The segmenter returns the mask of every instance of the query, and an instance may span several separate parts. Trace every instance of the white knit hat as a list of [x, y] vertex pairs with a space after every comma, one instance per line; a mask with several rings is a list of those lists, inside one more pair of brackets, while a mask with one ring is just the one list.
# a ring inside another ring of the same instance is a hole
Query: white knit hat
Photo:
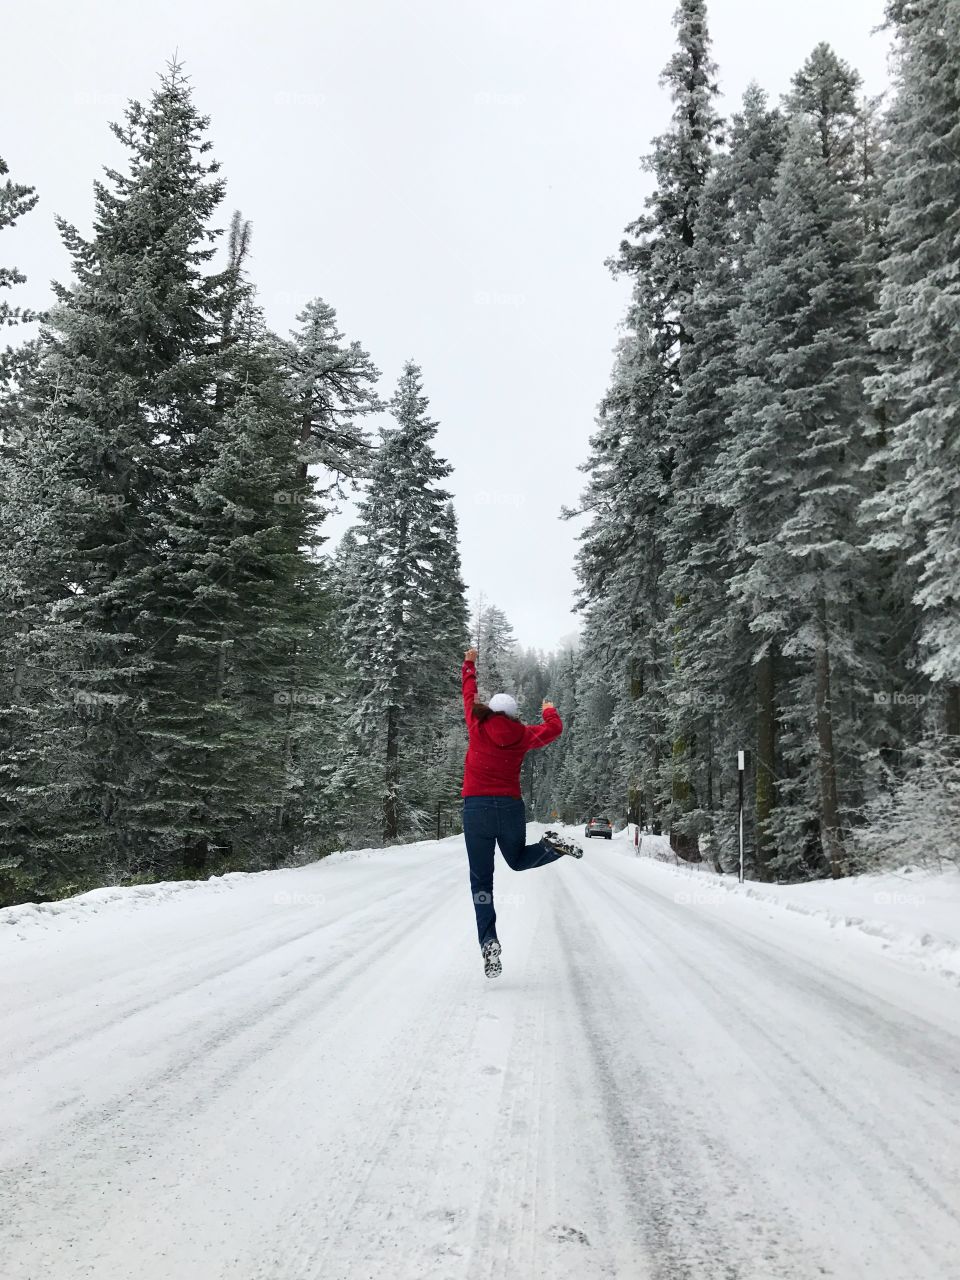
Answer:
[[519, 710], [517, 702], [511, 695], [504, 693], [497, 693], [490, 700], [488, 704], [492, 712], [497, 712], [504, 713], [508, 716], [515, 719], [519, 719]]

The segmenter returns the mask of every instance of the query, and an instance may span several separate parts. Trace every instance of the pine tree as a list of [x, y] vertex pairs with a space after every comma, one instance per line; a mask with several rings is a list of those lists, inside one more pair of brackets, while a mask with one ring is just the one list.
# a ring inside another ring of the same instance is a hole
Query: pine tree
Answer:
[[503, 611], [493, 604], [481, 610], [476, 645], [478, 652], [478, 685], [482, 695], [488, 697], [497, 692], [510, 690], [513, 683], [512, 660], [516, 647], [516, 640], [512, 626]]
[[356, 698], [370, 685], [357, 679], [358, 646], [365, 638], [364, 615], [357, 612], [365, 587], [366, 544], [358, 527], [348, 528], [337, 546], [330, 565], [330, 594], [333, 608], [328, 623], [330, 648], [326, 663], [330, 674], [329, 714], [321, 724], [330, 737], [324, 742], [317, 734], [310, 739], [311, 798], [305, 814], [306, 830], [314, 842], [325, 848], [343, 848], [346, 841], [377, 841], [382, 833], [383, 767], [378, 751], [371, 750], [371, 742], [376, 742], [376, 727], [365, 716], [362, 720], [355, 713]]
[[300, 719], [315, 717], [322, 698], [311, 673], [312, 633], [322, 607], [319, 569], [308, 556], [316, 544], [320, 516], [310, 482], [303, 476], [280, 346], [267, 332], [251, 297], [243, 301], [225, 364], [223, 409], [191, 443], [187, 481], [163, 514], [167, 533], [150, 611], [170, 627], [153, 648], [158, 662], [149, 682], [151, 715], [148, 733], [155, 759], [162, 763], [154, 790], [137, 809], [141, 826], [168, 834], [183, 851], [185, 868], [193, 873], [208, 871], [211, 860], [232, 866], [237, 853], [244, 866], [275, 865], [292, 852], [296, 831], [286, 790]]
[[721, 121], [716, 112], [716, 67], [712, 60], [705, 0], [681, 0], [674, 16], [678, 47], [661, 75], [661, 86], [669, 90], [674, 107], [670, 130], [654, 139], [652, 152], [644, 159], [644, 166], [656, 179], [656, 189], [647, 201], [648, 212], [627, 227], [628, 240], [623, 241], [613, 266], [634, 276], [646, 320], [657, 337], [660, 354], [672, 365], [679, 356], [679, 347], [690, 339], [685, 320], [695, 282], [692, 256], [703, 188], [712, 163], [713, 148], [720, 139]]
[[[600, 406], [597, 430], [591, 438], [591, 456], [584, 468], [590, 475], [580, 507], [591, 519], [581, 534], [576, 566], [581, 586], [577, 602], [586, 615], [581, 653], [583, 698], [595, 686], [610, 692], [590, 702], [596, 714], [591, 730], [590, 775], [623, 780], [631, 813], [659, 814], [665, 803], [657, 781], [664, 732], [662, 695], [664, 659], [658, 624], [664, 608], [660, 582], [664, 564], [663, 531], [672, 461], [666, 423], [663, 369], [656, 345], [637, 307], [631, 310], [617, 353], [611, 387]], [[596, 791], [600, 781], [593, 781], [587, 790]]]
[[[825, 129], [817, 116], [823, 103], [851, 100], [835, 90], [834, 79], [855, 86], [855, 75], [818, 49], [797, 80], [784, 159], [747, 261], [748, 278], [739, 317], [738, 355], [744, 371], [734, 392], [734, 439], [720, 468], [736, 513], [738, 568], [730, 583], [731, 596], [748, 611], [758, 657], [771, 646], [794, 663], [783, 756], [793, 770], [793, 797], [782, 779], [779, 831], [790, 850], [774, 860], [776, 871], [796, 869], [801, 858], [815, 859], [820, 849], [834, 875], [844, 867], [841, 792], [858, 781], [839, 776], [835, 738], [840, 673], [850, 680], [856, 663], [855, 639], [844, 626], [865, 564], [854, 517], [861, 493], [861, 470], [868, 451], [861, 381], [867, 368], [865, 330], [870, 297], [861, 271], [858, 212], [845, 149], [824, 147], [844, 134], [835, 120]], [[818, 74], [826, 77], [822, 93], [809, 88]]]
[[960, 11], [948, 0], [891, 0], [886, 13], [898, 36], [897, 91], [888, 122], [890, 157], [884, 193], [890, 212], [884, 230], [880, 313], [872, 335], [880, 369], [867, 385], [885, 427], [881, 450], [871, 464], [883, 487], [864, 505], [873, 547], [898, 559], [906, 590], [920, 612], [919, 658], [922, 670], [941, 693], [945, 712], [940, 723], [949, 735], [960, 735], [960, 438], [960, 205]]
[[[323, 852], [366, 829], [369, 817], [366, 809], [374, 782], [368, 761], [360, 758], [358, 742], [351, 740], [342, 696], [338, 692], [346, 676], [339, 626], [350, 596], [348, 555], [340, 554], [327, 573], [319, 563], [312, 570], [322, 574], [325, 592], [314, 600], [309, 642], [298, 649], [311, 671], [306, 701], [287, 705], [288, 732], [284, 740], [288, 767], [284, 822], [301, 832], [308, 845]], [[300, 441], [300, 485], [311, 475], [313, 495], [342, 495], [345, 486], [355, 486], [367, 470], [371, 445], [362, 421], [384, 407], [375, 388], [380, 374], [359, 341], [346, 342], [333, 307], [318, 297], [301, 310], [285, 351], [289, 388]], [[342, 551], [349, 551], [353, 536], [343, 539]]]
[[573, 754], [573, 745], [581, 740], [578, 700], [579, 657], [577, 647], [569, 646], [549, 656], [543, 664], [546, 689], [560, 711], [564, 725], [564, 733], [553, 745], [551, 751], [540, 753], [542, 763], [538, 784], [531, 808], [535, 819], [543, 821], [577, 822], [583, 816], [578, 795], [578, 774]]
[[[0, 230], [14, 226], [21, 217], [35, 207], [39, 198], [33, 187], [17, 184], [8, 178], [0, 187]], [[0, 326], [11, 326], [34, 319], [34, 314], [21, 308], [12, 306], [5, 298], [0, 297]], [[0, 292], [25, 282], [26, 278], [17, 268], [0, 266]], [[0, 156], [0, 179], [9, 172], [8, 166]], [[4, 369], [0, 363], [0, 374]]]
[[371, 462], [366, 493], [360, 508], [351, 551], [354, 599], [348, 604], [345, 617], [347, 664], [354, 707], [353, 728], [363, 751], [378, 763], [383, 839], [391, 842], [425, 822], [422, 804], [417, 805], [418, 775], [425, 740], [443, 724], [458, 693], [456, 677], [467, 634], [466, 604], [447, 490], [436, 487], [452, 470], [432, 449], [438, 425], [429, 418], [418, 365], [406, 363], [390, 407], [397, 426], [382, 430], [380, 446]]
[[[31, 883], [23, 865], [31, 834], [29, 819], [20, 793], [28, 775], [30, 751], [34, 738], [32, 720], [37, 697], [29, 638], [37, 624], [37, 601], [44, 593], [44, 562], [30, 554], [41, 549], [50, 518], [42, 487], [25, 474], [21, 454], [31, 409], [20, 383], [36, 359], [36, 343], [18, 352], [0, 349], [0, 655], [0, 883], [0, 905], [15, 898]], [[38, 203], [34, 189], [8, 180], [0, 188], [0, 230], [12, 226]], [[0, 326], [12, 326], [35, 317], [0, 297]], [[15, 268], [0, 266], [0, 291], [25, 282], [25, 276]], [[8, 166], [0, 156], [0, 177], [8, 173]]]
[[41, 632], [42, 662], [59, 675], [49, 700], [44, 730], [55, 758], [44, 763], [43, 807], [58, 822], [47, 851], [82, 866], [137, 863], [149, 842], [135, 814], [155, 789], [162, 766], [145, 731], [150, 714], [144, 688], [159, 677], [172, 622], [150, 612], [165, 547], [165, 517], [181, 486], [183, 455], [212, 421], [221, 284], [204, 270], [214, 250], [207, 223], [223, 194], [204, 134], [208, 122], [196, 113], [183, 71], [172, 64], [147, 107], [131, 102], [124, 124], [112, 128], [129, 153], [128, 172], [108, 170], [107, 181], [95, 184], [96, 214], [91, 241], [61, 219], [60, 231], [73, 259], [75, 283], [56, 287], [58, 301], [44, 334], [38, 397], [45, 402], [37, 428], [48, 441], [57, 492], [59, 562], [54, 579], [59, 596]]
[[459, 548], [459, 528], [453, 504], [448, 501], [438, 513], [436, 527], [432, 532], [430, 553], [433, 569], [423, 604], [427, 640], [434, 642], [425, 655], [427, 665], [446, 692], [439, 699], [435, 713], [416, 724], [420, 748], [415, 754], [422, 756], [424, 764], [417, 776], [410, 775], [409, 792], [416, 807], [431, 816], [439, 809], [450, 817], [459, 809], [464, 755], [462, 706], [459, 695], [459, 661], [468, 642], [468, 615]]
[[63, 222], [60, 229], [74, 259], [75, 283], [57, 289], [59, 304], [50, 315], [31, 388], [35, 411], [18, 441], [17, 466], [29, 482], [46, 485], [50, 512], [43, 559], [47, 595], [33, 600], [32, 650], [48, 681], [22, 790], [39, 828], [31, 842], [37, 883], [62, 890], [108, 874], [206, 872], [215, 866], [272, 866], [292, 851], [302, 834], [304, 808], [299, 756], [306, 730], [300, 704], [304, 682], [314, 682], [325, 606], [316, 550], [320, 513], [301, 459], [300, 431], [284, 347], [266, 331], [242, 271], [250, 226], [234, 215], [225, 271], [208, 270], [216, 234], [208, 225], [223, 192], [183, 70], [173, 64], [146, 108], [133, 102], [116, 134], [130, 151], [129, 168], [96, 185], [97, 215], [91, 241]]
[[[697, 284], [689, 310], [690, 341], [681, 351], [679, 389], [671, 414], [671, 436], [677, 440], [673, 476], [673, 507], [665, 534], [667, 565], [664, 579], [676, 604], [670, 619], [676, 635], [685, 637], [682, 658], [670, 668], [669, 731], [671, 742], [697, 745], [681, 762], [690, 774], [692, 805], [680, 822], [690, 836], [710, 835], [717, 849], [735, 857], [733, 811], [721, 812], [721, 794], [734, 798], [736, 751], [754, 736], [753, 688], [768, 732], [773, 722], [770, 695], [774, 657], [770, 648], [757, 655], [752, 678], [744, 632], [745, 621], [728, 598], [728, 583], [733, 569], [732, 512], [717, 473], [718, 458], [731, 439], [729, 389], [738, 375], [736, 319], [746, 279], [745, 258], [754, 241], [762, 203], [770, 196], [783, 145], [784, 124], [780, 111], [768, 109], [765, 93], [752, 84], [746, 91], [741, 112], [731, 118], [728, 152], [719, 157], [704, 189], [693, 256]], [[773, 766], [768, 749], [757, 770], [757, 812], [762, 821], [769, 815]], [[763, 874], [764, 850], [758, 848], [759, 872]]]
[[354, 479], [364, 473], [370, 444], [361, 424], [364, 417], [383, 408], [376, 391], [379, 374], [366, 351], [355, 340], [347, 344], [338, 328], [335, 309], [319, 298], [311, 301], [297, 317], [299, 328], [293, 332], [287, 349], [291, 387], [299, 422], [304, 476], [308, 467], [319, 468], [330, 486], [338, 490], [343, 479]]
[[[629, 239], [623, 242], [614, 268], [631, 273], [634, 280], [633, 324], [643, 345], [649, 336], [658, 370], [657, 393], [660, 403], [657, 417], [664, 416], [663, 447], [657, 449], [659, 463], [667, 472], [662, 527], [669, 528], [678, 488], [673, 473], [678, 448], [682, 447], [684, 423], [671, 412], [679, 389], [681, 355], [691, 340], [691, 310], [698, 282], [696, 250], [704, 189], [713, 161], [714, 149], [721, 139], [721, 121], [716, 111], [716, 68], [711, 57], [705, 0], [682, 0], [673, 19], [678, 33], [678, 47], [665, 69], [660, 83], [669, 89], [674, 108], [670, 130], [656, 138], [644, 165], [655, 176], [656, 188], [647, 201], [648, 212], [627, 228]], [[691, 782], [696, 743], [683, 734], [657, 741], [655, 772], [664, 776], [656, 791], [668, 790], [673, 848], [686, 857], [697, 857], [696, 838], [683, 817], [698, 804]], [[680, 670], [687, 645], [676, 612], [685, 600], [668, 598], [661, 584], [652, 605], [652, 624], [660, 634], [656, 644], [668, 686], [671, 682], [668, 670]], [[642, 641], [644, 648], [651, 648], [652, 641]]]

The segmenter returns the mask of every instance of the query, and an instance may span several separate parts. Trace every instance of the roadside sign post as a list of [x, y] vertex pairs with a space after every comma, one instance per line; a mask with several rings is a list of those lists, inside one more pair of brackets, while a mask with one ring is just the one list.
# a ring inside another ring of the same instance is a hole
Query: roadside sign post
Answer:
[[745, 754], [744, 750], [738, 750], [738, 813], [739, 835], [739, 883], [743, 884], [744, 878], [744, 819], [743, 815], [744, 797], [744, 780]]

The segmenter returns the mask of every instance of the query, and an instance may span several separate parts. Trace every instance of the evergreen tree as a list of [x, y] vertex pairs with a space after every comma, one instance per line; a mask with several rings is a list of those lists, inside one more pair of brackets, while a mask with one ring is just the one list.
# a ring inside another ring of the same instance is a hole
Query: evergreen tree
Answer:
[[319, 513], [311, 486], [302, 473], [281, 352], [249, 297], [243, 304], [226, 362], [224, 407], [191, 444], [187, 482], [164, 514], [166, 533], [151, 612], [170, 628], [154, 646], [155, 668], [149, 680], [151, 716], [147, 732], [155, 760], [161, 765], [154, 790], [141, 807], [143, 826], [169, 835], [182, 850], [188, 871], [206, 871], [212, 856], [231, 863], [236, 851], [245, 866], [274, 865], [291, 853], [299, 830], [298, 805], [288, 793], [295, 744], [315, 716], [322, 697], [316, 686], [317, 657], [312, 636], [322, 610], [319, 567], [307, 555], [317, 544]]
[[560, 780], [565, 789], [557, 796], [557, 806], [569, 812], [573, 821], [596, 816], [596, 811], [623, 812], [625, 801], [629, 804], [632, 816], [645, 815], [656, 800], [652, 772], [657, 740], [645, 731], [648, 718], [648, 691], [642, 684], [636, 698], [624, 681], [624, 645], [608, 645], [606, 638], [623, 636], [611, 624], [623, 606], [613, 596], [594, 605], [587, 614], [582, 634], [581, 665], [575, 679], [575, 702], [570, 719], [571, 735], [566, 747], [564, 765]]
[[[32, 187], [14, 183], [8, 178], [0, 187], [0, 230], [14, 226], [21, 217], [35, 207], [39, 198]], [[0, 326], [10, 326], [34, 319], [33, 313], [11, 305], [4, 297], [0, 296]], [[17, 268], [0, 266], [0, 291], [11, 289], [15, 285], [25, 282], [26, 278]], [[0, 179], [9, 173], [5, 160], [0, 156]], [[0, 374], [3, 368], [0, 364]]]
[[576, 646], [569, 646], [549, 656], [543, 664], [545, 686], [561, 712], [565, 733], [554, 743], [551, 752], [536, 753], [543, 761], [537, 787], [531, 802], [532, 816], [541, 821], [578, 822], [582, 816], [578, 794], [578, 774], [573, 757], [573, 745], [581, 740], [578, 699], [579, 656]]
[[330, 736], [326, 743], [316, 736], [311, 739], [311, 801], [306, 812], [306, 828], [314, 840], [330, 848], [345, 847], [344, 841], [377, 840], [382, 832], [383, 765], [378, 753], [369, 749], [377, 728], [353, 713], [359, 684], [355, 676], [356, 644], [364, 638], [358, 606], [364, 588], [366, 544], [358, 527], [348, 529], [341, 539], [332, 558], [329, 583], [333, 609], [329, 622], [331, 669], [331, 691], [328, 703], [329, 716], [321, 723]]
[[452, 470], [432, 449], [438, 425], [429, 418], [418, 365], [406, 363], [390, 407], [397, 426], [382, 430], [380, 446], [371, 462], [368, 483], [351, 546], [353, 600], [345, 608], [347, 662], [353, 706], [352, 727], [363, 753], [377, 762], [383, 839], [391, 842], [423, 825], [426, 817], [418, 778], [423, 759], [423, 744], [449, 717], [458, 695], [457, 672], [467, 636], [466, 606], [448, 492], [437, 486]]
[[74, 262], [73, 287], [55, 286], [58, 300], [44, 333], [40, 396], [45, 404], [37, 427], [50, 443], [56, 479], [60, 560], [55, 577], [60, 596], [42, 628], [42, 660], [60, 676], [51, 692], [44, 731], [61, 760], [43, 768], [42, 802], [47, 814], [58, 815], [51, 851], [82, 865], [135, 863], [150, 842], [140, 820], [165, 767], [149, 740], [147, 684], [163, 679], [160, 667], [172, 659], [169, 642], [172, 619], [153, 610], [166, 544], [166, 519], [182, 487], [184, 459], [212, 421], [222, 281], [204, 270], [214, 250], [207, 222], [223, 196], [216, 163], [208, 160], [207, 121], [196, 113], [183, 71], [172, 64], [146, 108], [133, 101], [114, 132], [130, 154], [128, 172], [108, 170], [106, 182], [97, 182], [94, 236], [88, 241], [61, 219], [61, 234]]
[[[785, 848], [775, 863], [776, 871], [795, 870], [801, 857], [815, 860], [822, 853], [834, 875], [844, 866], [840, 792], [858, 782], [838, 775], [836, 727], [840, 674], [852, 681], [857, 661], [855, 637], [846, 626], [865, 563], [855, 520], [867, 451], [862, 379], [867, 368], [865, 330], [869, 301], [860, 262], [860, 225], [845, 150], [824, 148], [844, 131], [834, 122], [826, 129], [818, 117], [824, 103], [840, 102], [845, 112], [850, 98], [836, 90], [835, 80], [855, 88], [855, 76], [819, 48], [797, 79], [784, 158], [747, 262], [748, 278], [738, 319], [738, 355], [743, 371], [734, 392], [734, 436], [721, 468], [735, 510], [737, 570], [730, 582], [731, 595], [748, 612], [758, 658], [771, 649], [794, 660], [782, 753], [793, 774], [781, 787], [778, 824]], [[818, 75], [825, 78], [822, 92], [810, 89]]]
[[[660, 446], [654, 446], [659, 466], [665, 470], [664, 504], [660, 522], [663, 532], [670, 526], [679, 487], [673, 473], [686, 424], [672, 412], [680, 386], [682, 353], [691, 342], [691, 310], [698, 283], [696, 251], [704, 189], [721, 135], [721, 121], [716, 110], [716, 68], [712, 60], [705, 0], [682, 0], [674, 16], [678, 46], [660, 80], [669, 89], [674, 108], [670, 130], [654, 139], [653, 150], [644, 163], [656, 179], [656, 189], [647, 201], [648, 212], [626, 229], [631, 239], [623, 242], [615, 268], [630, 271], [635, 283], [631, 319], [642, 345], [651, 340], [656, 371], [657, 418], [665, 420]], [[697, 803], [691, 782], [695, 742], [687, 736], [662, 737], [669, 727], [658, 725], [654, 772], [664, 777], [657, 785], [657, 804], [665, 803], [671, 813], [671, 839], [677, 852], [696, 858], [696, 838], [683, 818]], [[685, 602], [683, 597], [670, 598], [660, 583], [655, 598], [647, 602], [659, 639], [641, 639], [643, 650], [657, 649], [665, 680], [683, 664], [688, 643], [675, 612]], [[637, 654], [640, 664], [646, 667], [650, 653]], [[669, 797], [660, 796], [665, 786]]]
[[[37, 696], [34, 665], [31, 660], [30, 637], [37, 624], [36, 601], [43, 591], [45, 565], [41, 552], [50, 517], [41, 486], [27, 477], [19, 459], [30, 408], [19, 381], [36, 358], [35, 343], [24, 351], [0, 350], [0, 655], [0, 899], [0, 903], [15, 897], [30, 882], [22, 867], [31, 832], [20, 794], [26, 776], [33, 733], [31, 720]], [[0, 188], [0, 230], [12, 226], [38, 203], [34, 189], [8, 180]], [[35, 317], [0, 296], [0, 326], [12, 326]], [[15, 268], [0, 266], [0, 291], [25, 282], [25, 276]], [[8, 166], [0, 156], [0, 177], [8, 173]]]
[[488, 697], [499, 691], [509, 691], [513, 683], [512, 661], [516, 645], [516, 640], [512, 627], [503, 611], [494, 605], [489, 605], [481, 611], [476, 644], [478, 651], [478, 685], [482, 696]]
[[133, 102], [115, 132], [129, 152], [129, 165], [96, 185], [96, 219], [89, 241], [63, 221], [60, 230], [74, 260], [74, 283], [57, 287], [58, 304], [48, 316], [5, 459], [6, 504], [30, 536], [29, 556], [4, 548], [4, 576], [16, 585], [22, 671], [29, 662], [43, 676], [42, 698], [20, 699], [22, 729], [15, 778], [19, 875], [44, 895], [114, 876], [206, 872], [213, 866], [269, 866], [290, 853], [303, 833], [303, 782], [296, 754], [303, 737], [290, 703], [315, 676], [325, 603], [316, 560], [319, 514], [302, 462], [297, 416], [283, 347], [266, 331], [242, 271], [250, 227], [235, 215], [224, 271], [209, 269], [216, 233], [208, 227], [223, 190], [183, 71], [173, 64], [146, 108]]
[[364, 473], [370, 444], [361, 424], [364, 417], [383, 408], [376, 391], [379, 372], [358, 342], [345, 343], [343, 334], [338, 330], [335, 309], [319, 298], [311, 301], [297, 317], [299, 328], [293, 332], [287, 350], [292, 394], [299, 420], [302, 464], [305, 476], [309, 467], [319, 468], [330, 486], [338, 490], [343, 479], [354, 479]]
[[[774, 720], [771, 702], [773, 655], [770, 647], [758, 654], [751, 674], [743, 613], [733, 608], [727, 591], [733, 569], [732, 512], [718, 476], [718, 457], [730, 443], [730, 389], [738, 374], [736, 316], [747, 277], [746, 256], [753, 244], [763, 201], [769, 197], [782, 151], [784, 127], [780, 111], [768, 109], [765, 93], [752, 84], [746, 91], [741, 112], [731, 118], [728, 152], [720, 156], [705, 186], [693, 255], [697, 285], [689, 310], [690, 341], [680, 354], [680, 387], [671, 414], [671, 435], [676, 441], [671, 519], [665, 533], [667, 565], [664, 577], [676, 605], [669, 620], [686, 642], [669, 671], [669, 695], [666, 700], [670, 741], [696, 748], [683, 753], [679, 766], [687, 771], [689, 809], [678, 821], [689, 837], [710, 836], [716, 848], [733, 860], [735, 821], [728, 802], [724, 812], [720, 796], [734, 797], [736, 751], [754, 737], [754, 685], [757, 708], [768, 731]], [[757, 811], [768, 817], [774, 765], [767, 751], [757, 770]], [[757, 850], [763, 874], [763, 848]]]
[[424, 762], [417, 773], [410, 775], [409, 792], [415, 808], [431, 816], [439, 809], [451, 819], [459, 811], [464, 753], [462, 704], [459, 695], [459, 664], [468, 641], [468, 615], [459, 548], [459, 528], [453, 505], [448, 501], [438, 513], [436, 527], [431, 538], [433, 575], [427, 583], [423, 609], [426, 631], [425, 640], [434, 642], [425, 652], [426, 668], [435, 674], [446, 694], [438, 700], [436, 712], [414, 724], [416, 733], [411, 735], [414, 752]]
[[590, 734], [590, 792], [598, 791], [601, 776], [623, 781], [631, 816], [638, 821], [641, 810], [654, 821], [665, 805], [657, 780], [664, 737], [663, 699], [664, 657], [658, 623], [663, 613], [664, 524], [673, 456], [667, 435], [663, 372], [655, 340], [643, 323], [639, 307], [633, 307], [617, 352], [611, 387], [600, 406], [597, 430], [591, 439], [591, 456], [584, 468], [590, 475], [580, 508], [591, 520], [580, 536], [577, 566], [580, 588], [578, 603], [586, 615], [582, 644], [581, 698], [595, 687], [599, 694], [591, 700], [593, 719]]
[[905, 589], [919, 612], [919, 659], [922, 670], [940, 693], [944, 712], [939, 724], [950, 735], [960, 735], [960, 446], [960, 203], [960, 12], [950, 0], [890, 0], [886, 16], [897, 32], [897, 91], [888, 122], [890, 156], [884, 193], [890, 213], [884, 229], [880, 313], [872, 335], [880, 369], [867, 385], [884, 425], [881, 449], [871, 463], [881, 487], [864, 506], [873, 548], [896, 557]]
[[671, 366], [678, 359], [680, 346], [691, 339], [685, 321], [695, 282], [693, 251], [702, 193], [712, 161], [713, 148], [720, 139], [722, 121], [716, 112], [716, 67], [712, 60], [705, 0], [681, 0], [674, 16], [678, 47], [661, 75], [661, 86], [668, 89], [674, 106], [670, 130], [653, 140], [653, 150], [642, 162], [657, 183], [646, 203], [648, 211], [625, 229], [630, 239], [622, 241], [614, 268], [632, 274], [647, 321], [658, 340], [658, 350]]

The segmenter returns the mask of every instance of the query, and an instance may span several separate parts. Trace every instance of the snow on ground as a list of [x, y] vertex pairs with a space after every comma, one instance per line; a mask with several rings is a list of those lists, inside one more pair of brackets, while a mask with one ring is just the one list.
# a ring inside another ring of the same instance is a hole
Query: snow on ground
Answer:
[[372, 1280], [498, 1280], [502, 1277], [649, 1280], [959, 1280], [960, 1263], [960, 1007], [941, 954], [956, 937], [956, 880], [911, 872], [894, 880], [922, 902], [872, 900], [895, 891], [890, 877], [786, 888], [742, 886], [637, 856], [624, 836], [587, 844], [585, 858], [515, 875], [499, 863], [495, 882], [505, 974], [491, 983], [482, 977], [461, 839], [337, 855], [309, 867], [181, 885], [99, 891], [65, 903], [0, 912], [0, 1081], [6, 1106], [0, 1136], [0, 1272], [5, 1280]]
[[[110, 886], [97, 889], [62, 900], [45, 903], [27, 903], [0, 910], [0, 941], [9, 929], [16, 937], [25, 938], [36, 928], [55, 929], [90, 921], [93, 916], [104, 914], [125, 914], [180, 895], [201, 890], [207, 894], [222, 892], [259, 879], [259, 874], [236, 872], [201, 880], [161, 882], [132, 886]], [[343, 862], [380, 856], [391, 851], [382, 848], [335, 852], [322, 860], [325, 871]], [[303, 868], [270, 873], [275, 876], [288, 876]], [[281, 900], [286, 891], [278, 888], [277, 892]]]
[[[752, 882], [739, 885], [734, 876], [717, 876], [709, 865], [676, 865], [667, 837], [644, 835], [640, 839], [639, 856], [657, 860], [667, 875], [684, 875], [696, 882], [676, 888], [677, 901], [694, 900], [701, 906], [722, 905], [725, 900], [716, 895], [730, 893], [748, 897], [769, 907], [806, 914], [835, 929], [852, 928], [876, 939], [881, 948], [910, 959], [960, 984], [960, 872], [956, 868], [937, 870], [906, 865], [895, 871], [790, 885], [774, 885]], [[616, 847], [629, 856], [637, 856], [634, 829], [618, 834]]]

